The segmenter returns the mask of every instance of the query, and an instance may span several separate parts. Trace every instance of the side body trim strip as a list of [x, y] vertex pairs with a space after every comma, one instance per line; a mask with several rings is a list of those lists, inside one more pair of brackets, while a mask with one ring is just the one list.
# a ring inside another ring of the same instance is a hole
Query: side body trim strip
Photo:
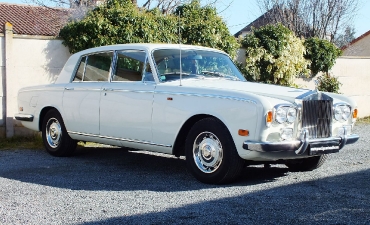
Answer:
[[254, 100], [243, 98], [228, 96], [219, 95], [207, 94], [188, 93], [182, 92], [173, 92], [159, 91], [155, 91], [156, 94], [160, 94], [175, 95], [188, 96], [197, 97], [201, 97], [214, 98], [231, 100], [240, 101], [246, 102], [254, 104], [256, 104], [258, 103]]
[[107, 139], [120, 141], [136, 143], [141, 144], [151, 145], [165, 147], [171, 148], [172, 146], [173, 145], [168, 145], [155, 143], [146, 141], [136, 140], [123, 138], [119, 138], [113, 137], [105, 136], [90, 134], [83, 133], [70, 131], [66, 131], [70, 134], [81, 135], [81, 136], [94, 137]]

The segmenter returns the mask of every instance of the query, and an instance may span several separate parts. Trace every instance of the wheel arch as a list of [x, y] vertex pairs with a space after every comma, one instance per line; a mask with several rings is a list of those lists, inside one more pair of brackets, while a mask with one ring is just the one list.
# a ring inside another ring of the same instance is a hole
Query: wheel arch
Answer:
[[182, 126], [179, 132], [178, 133], [174, 143], [173, 151], [173, 155], [177, 156], [177, 157], [186, 155], [185, 154], [185, 142], [188, 134], [193, 125], [197, 122], [205, 118], [207, 118], [211, 117], [216, 119], [226, 126], [223, 121], [218, 118], [215, 116], [208, 114], [196, 114], [198, 115], [194, 115], [187, 120]]
[[48, 111], [52, 110], [53, 109], [57, 110], [60, 113], [58, 109], [54, 107], [50, 106], [46, 106], [48, 107], [44, 107], [40, 112], [39, 119], [38, 128], [40, 132], [42, 129], [42, 125], [44, 118]]

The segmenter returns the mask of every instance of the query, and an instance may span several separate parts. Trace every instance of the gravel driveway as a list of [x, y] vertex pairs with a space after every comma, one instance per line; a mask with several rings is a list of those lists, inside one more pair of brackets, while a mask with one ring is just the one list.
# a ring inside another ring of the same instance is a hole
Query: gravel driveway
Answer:
[[360, 135], [360, 139], [356, 144], [347, 146], [337, 154], [331, 154], [325, 165], [316, 171], [294, 173], [288, 171], [286, 167], [281, 165], [273, 165], [269, 170], [262, 167], [246, 167], [243, 176], [235, 183], [226, 186], [206, 185], [198, 182], [186, 171], [185, 160], [169, 156], [144, 152], [136, 152], [115, 148], [91, 148], [79, 150], [73, 158], [56, 158], [49, 155], [43, 150], [0, 150], [0, 224], [222, 224], [370, 224], [370, 125], [359, 124], [354, 131]]

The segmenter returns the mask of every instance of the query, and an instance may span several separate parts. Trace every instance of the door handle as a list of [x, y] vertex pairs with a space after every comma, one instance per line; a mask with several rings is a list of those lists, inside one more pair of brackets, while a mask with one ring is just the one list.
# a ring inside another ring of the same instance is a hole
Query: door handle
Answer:
[[74, 90], [74, 88], [72, 88], [66, 87], [65, 90]]
[[103, 88], [104, 91], [113, 91], [113, 89], [111, 88]]

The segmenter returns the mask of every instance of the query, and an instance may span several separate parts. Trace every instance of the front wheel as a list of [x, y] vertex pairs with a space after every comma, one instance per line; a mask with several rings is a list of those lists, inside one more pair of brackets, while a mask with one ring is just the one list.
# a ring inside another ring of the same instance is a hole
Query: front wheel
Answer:
[[77, 143], [75, 140], [71, 139], [66, 130], [62, 117], [56, 109], [52, 109], [47, 112], [43, 120], [42, 129], [42, 133], [43, 143], [45, 147], [47, 152], [52, 155], [61, 157], [66, 156], [71, 156], [75, 149], [76, 149]]
[[292, 171], [311, 171], [316, 169], [322, 166], [326, 160], [327, 159], [327, 155], [323, 155], [319, 156], [316, 156], [308, 158], [300, 159], [290, 160], [284, 164]]
[[186, 159], [188, 169], [196, 179], [204, 183], [216, 184], [233, 182], [240, 174], [244, 165], [244, 161], [238, 154], [232, 138], [228, 130], [222, 122], [214, 118], [206, 118], [196, 122], [189, 132], [185, 143]]

